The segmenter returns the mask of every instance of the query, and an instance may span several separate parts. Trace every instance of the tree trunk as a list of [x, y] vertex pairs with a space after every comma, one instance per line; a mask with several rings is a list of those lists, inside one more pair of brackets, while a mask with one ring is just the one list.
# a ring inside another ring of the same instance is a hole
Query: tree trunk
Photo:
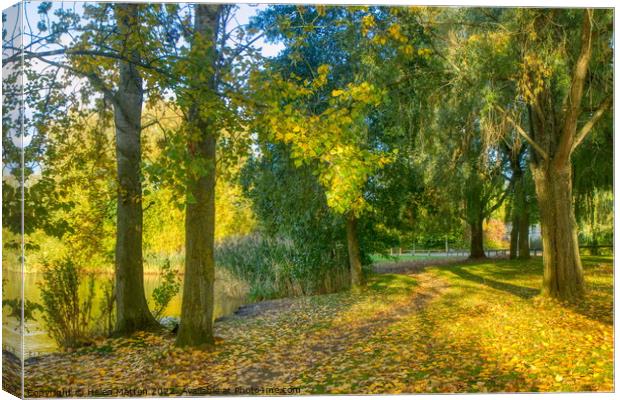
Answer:
[[486, 257], [483, 246], [483, 223], [485, 216], [485, 209], [488, 204], [484, 202], [483, 189], [483, 183], [477, 172], [468, 178], [465, 185], [465, 208], [466, 220], [469, 225], [471, 237], [470, 240], [470, 258], [474, 259]]
[[555, 95], [552, 85], [547, 85], [545, 89], [539, 92], [531, 103], [530, 120], [532, 124], [532, 136], [521, 134], [532, 146], [531, 169], [534, 180], [539, 208], [543, 243], [543, 262], [544, 268], [543, 293], [552, 297], [569, 301], [581, 297], [584, 291], [584, 280], [579, 251], [572, 198], [571, 154], [583, 141], [597, 122], [612, 104], [613, 96], [606, 96], [587, 122], [577, 130], [581, 114], [585, 83], [590, 82], [588, 71], [593, 49], [598, 47], [592, 43], [600, 32], [593, 23], [594, 11], [586, 8], [583, 13], [579, 52], [574, 64], [569, 93], [562, 101], [562, 111], [559, 117], [556, 111], [559, 107], [553, 101]]
[[[180, 326], [176, 342], [177, 346], [200, 347], [210, 349], [214, 347], [213, 323], [215, 263], [214, 258], [216, 150], [217, 127], [212, 116], [205, 116], [207, 105], [199, 102], [205, 87], [214, 90], [215, 86], [213, 75], [208, 73], [206, 78], [199, 75], [195, 80], [196, 88], [190, 88], [198, 93], [197, 100], [191, 102], [187, 120], [188, 136], [188, 152], [191, 157], [197, 159], [204, 167], [204, 171], [192, 171], [188, 174], [185, 230], [186, 234], [185, 253], [185, 272]], [[216, 36], [220, 5], [198, 4], [196, 8], [195, 23], [195, 35], [192, 47], [194, 59], [214, 65]], [[195, 44], [203, 40], [208, 43]]]
[[529, 237], [529, 212], [526, 201], [525, 196], [525, 190], [524, 193], [523, 203], [522, 201], [523, 206], [519, 220], [519, 253], [518, 258], [524, 260], [530, 258]]
[[208, 133], [208, 127], [202, 129], [203, 139], [197, 143], [197, 150], [209, 165], [209, 172], [189, 184], [189, 190], [194, 199], [188, 199], [186, 207], [186, 217], [185, 272], [183, 292], [181, 320], [176, 345], [181, 346], [204, 347], [208, 348], [214, 345], [213, 328], [214, 282], [215, 273], [214, 250], [215, 215], [215, 150], [216, 142], [214, 133]]
[[576, 225], [572, 203], [572, 182], [570, 160], [566, 165], [558, 166], [550, 162], [532, 165], [532, 171], [534, 179], [540, 213], [542, 234], [544, 275], [543, 280], [543, 293], [552, 297], [564, 300], [570, 300], [580, 297], [584, 290], [584, 280], [578, 245]]
[[471, 236], [470, 249], [470, 258], [474, 259], [477, 258], [487, 258], [484, 252], [483, 243], [483, 219], [480, 215], [473, 223], [470, 223]]
[[524, 181], [524, 174], [520, 163], [523, 152], [521, 147], [518, 152], [514, 152], [514, 148], [508, 148], [508, 150], [511, 154], [511, 161], [510, 161], [512, 176], [511, 183], [513, 188], [512, 193], [512, 204], [511, 213], [512, 221], [510, 245], [510, 259], [516, 259], [518, 256], [518, 252], [520, 240], [520, 235], [521, 223], [523, 215], [525, 194]]
[[599, 255], [598, 242], [598, 231], [599, 233], [597, 218], [597, 206], [596, 208], [597, 200], [596, 196], [597, 195], [593, 194], [589, 197], [591, 198], [590, 211], [590, 216], [591, 238], [591, 245], [590, 254], [594, 256]]
[[351, 283], [352, 288], [360, 287], [363, 283], [360, 250], [357, 234], [357, 227], [356, 229], [357, 222], [356, 218], [351, 212], [347, 217], [346, 226], [348, 251], [350, 267]]
[[516, 259], [517, 255], [519, 240], [519, 232], [520, 224], [517, 209], [516, 211], [515, 207], [513, 203], [511, 226], [510, 243], [510, 250], [509, 259]]
[[[128, 335], [135, 331], [157, 327], [157, 322], [149, 311], [145, 295], [143, 279], [142, 233], [143, 225], [141, 181], [141, 118], [143, 99], [142, 79], [137, 69], [131, 63], [120, 61], [118, 90], [115, 95], [114, 112], [116, 135], [116, 150], [118, 189], [117, 202], [117, 223], [115, 257], [115, 284], [117, 315], [115, 330], [116, 335]], [[127, 16], [134, 12], [136, 6], [124, 5], [122, 15]], [[122, 17], [118, 21], [121, 30], [130, 28], [126, 19]]]

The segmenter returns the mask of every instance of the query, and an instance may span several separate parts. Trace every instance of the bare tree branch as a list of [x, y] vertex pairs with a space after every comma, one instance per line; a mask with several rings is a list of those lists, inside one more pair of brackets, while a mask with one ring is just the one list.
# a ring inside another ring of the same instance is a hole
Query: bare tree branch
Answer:
[[571, 153], [580, 145], [587, 136], [594, 126], [612, 104], [612, 96], [608, 97], [602, 102], [594, 113], [591, 119], [587, 121], [578, 133], [574, 142], [571, 149]]
[[75, 49], [70, 49], [64, 48], [40, 52], [33, 52], [24, 50], [22, 53], [22, 49], [6, 46], [7, 49], [15, 50], [19, 52], [3, 60], [3, 64], [6, 63], [17, 62], [21, 60], [22, 55], [24, 59], [29, 59], [47, 57], [59, 55], [76, 56], [88, 56], [108, 58], [126, 62], [143, 68], [153, 70], [165, 76], [169, 76], [168, 72], [162, 69], [155, 67], [149, 63], [142, 62], [133, 58], [128, 58], [116, 53], [93, 50]]
[[527, 133], [523, 128], [508, 115], [506, 111], [505, 111], [499, 106], [495, 106], [499, 111], [503, 113], [508, 122], [510, 122], [517, 131], [532, 147], [545, 161], [549, 161], [549, 156]]
[[594, 34], [592, 31], [592, 24], [593, 12], [591, 8], [584, 11], [581, 36], [581, 46], [579, 56], [576, 62], [572, 78], [570, 91], [567, 100], [567, 110], [564, 116], [564, 123], [559, 143], [554, 158], [558, 163], [563, 163], [567, 161], [573, 148], [573, 144], [575, 137], [577, 122], [581, 109], [581, 102], [583, 95], [583, 91], [592, 53], [592, 43]]

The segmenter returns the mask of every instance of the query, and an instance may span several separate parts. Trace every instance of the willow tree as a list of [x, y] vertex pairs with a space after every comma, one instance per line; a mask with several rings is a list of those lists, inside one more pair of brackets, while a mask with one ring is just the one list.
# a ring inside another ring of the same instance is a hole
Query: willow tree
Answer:
[[569, 300], [580, 297], [584, 291], [584, 281], [577, 237], [577, 227], [573, 209], [571, 156], [611, 106], [611, 56], [611, 13], [607, 10], [546, 10], [539, 9], [522, 11], [515, 16], [523, 33], [519, 40], [522, 47], [522, 57], [516, 60], [520, 66], [519, 91], [531, 116], [531, 129], [525, 129], [511, 110], [497, 109], [532, 147], [531, 168], [536, 190], [542, 230], [544, 275], [543, 282], [543, 292], [552, 297]]
[[461, 80], [475, 80], [483, 85], [473, 85], [470, 91], [464, 91], [468, 96], [482, 96], [486, 104], [482, 118], [495, 120], [496, 125], [503, 127], [488, 138], [490, 142], [501, 142], [514, 133], [530, 146], [530, 168], [534, 182], [542, 230], [544, 271], [543, 292], [552, 297], [568, 300], [578, 298], [584, 291], [583, 271], [580, 260], [573, 206], [571, 162], [572, 155], [601, 119], [606, 116], [611, 104], [612, 58], [612, 14], [610, 10], [508, 9], [494, 9], [490, 10], [468, 9], [460, 12], [450, 11], [452, 17], [457, 16], [456, 26], [449, 36], [449, 49], [466, 49], [459, 52], [459, 58], [448, 58], [450, 67]]
[[590, 251], [592, 255], [598, 254], [598, 245], [609, 244], [613, 235], [613, 159], [614, 147], [613, 122], [610, 118], [600, 124], [595, 132], [586, 139], [573, 155], [573, 165], [575, 212], [576, 219], [580, 227], [580, 239], [585, 241], [591, 246]]
[[427, 164], [431, 173], [435, 188], [440, 184], [445, 190], [444, 198], [448, 199], [458, 211], [460, 217], [469, 228], [470, 240], [469, 247], [471, 259], [485, 258], [484, 241], [484, 224], [503, 203], [510, 191], [512, 185], [506, 183], [502, 173], [506, 163], [494, 153], [487, 150], [483, 143], [481, 128], [476, 122], [479, 118], [480, 105], [471, 100], [463, 101], [455, 98], [445, 100], [445, 109], [441, 112], [436, 125], [431, 128], [435, 135], [427, 142]]

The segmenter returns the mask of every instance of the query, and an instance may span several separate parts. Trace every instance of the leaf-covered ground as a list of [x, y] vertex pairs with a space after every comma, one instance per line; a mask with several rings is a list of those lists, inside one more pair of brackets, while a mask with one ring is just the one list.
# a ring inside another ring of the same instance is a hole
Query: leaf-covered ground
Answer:
[[588, 257], [584, 259], [589, 293], [584, 302], [576, 306], [561, 305], [538, 297], [542, 271], [540, 258], [529, 262], [492, 261], [433, 267], [411, 274], [383, 274], [374, 276], [365, 290], [358, 294], [344, 293], [283, 300], [255, 315], [229, 318], [216, 324], [217, 335], [223, 339], [215, 352], [189, 351], [173, 348], [173, 336], [140, 334], [130, 339], [107, 340], [95, 347], [68, 354], [54, 354], [26, 364], [26, 396], [46, 395], [51, 390], [71, 390], [71, 395], [106, 394], [123, 395], [122, 390], [142, 389], [125, 393], [133, 396], [143, 394], [205, 394], [241, 388], [247, 393], [270, 394], [289, 393], [288, 388], [299, 388], [301, 393], [511, 392], [520, 391], [613, 391], [613, 264], [611, 258]]

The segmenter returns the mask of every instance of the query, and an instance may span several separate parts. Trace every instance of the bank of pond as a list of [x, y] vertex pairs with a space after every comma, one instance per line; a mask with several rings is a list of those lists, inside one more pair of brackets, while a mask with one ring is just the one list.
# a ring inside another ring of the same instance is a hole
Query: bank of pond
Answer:
[[[232, 314], [241, 306], [250, 303], [249, 286], [241, 280], [236, 278], [225, 269], [216, 268], [214, 317], [219, 318]], [[61, 350], [58, 345], [50, 336], [40, 311], [35, 311], [32, 319], [26, 319], [24, 326], [24, 355], [26, 359]], [[98, 308], [104, 300], [105, 288], [113, 278], [113, 274], [105, 273], [96, 273], [83, 280], [87, 281], [92, 276], [94, 280], [93, 316], [92, 323], [94, 331], [103, 335], [105, 330], [104, 324]], [[19, 324], [19, 319], [7, 312], [3, 312], [3, 350], [19, 355], [21, 346]], [[42, 302], [40, 285], [43, 280], [43, 272], [24, 273], [24, 288], [26, 300], [38, 304]], [[179, 292], [173, 296], [159, 317], [165, 319], [175, 319], [181, 316], [182, 284]], [[162, 284], [163, 275], [150, 273], [144, 276], [145, 295], [153, 309], [153, 291]], [[6, 284], [4, 290], [4, 299], [10, 299], [19, 298], [20, 290], [19, 284]], [[6, 280], [10, 280], [14, 283], [19, 283], [21, 277], [19, 273], [5, 271], [4, 275]], [[81, 286], [87, 286], [85, 281]]]

